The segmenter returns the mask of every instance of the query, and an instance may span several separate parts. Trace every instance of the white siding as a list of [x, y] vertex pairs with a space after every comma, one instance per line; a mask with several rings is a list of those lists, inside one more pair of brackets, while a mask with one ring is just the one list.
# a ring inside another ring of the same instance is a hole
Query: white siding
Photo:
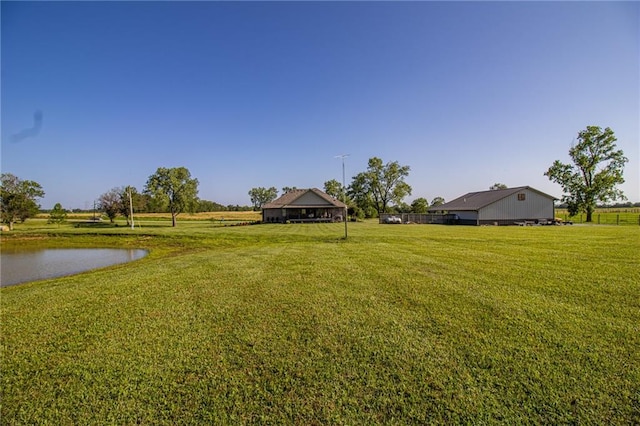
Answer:
[[[479, 219], [483, 221], [490, 220], [521, 220], [552, 219], [554, 216], [554, 200], [544, 195], [529, 189], [523, 189], [517, 193], [496, 202], [479, 210]], [[524, 194], [524, 200], [518, 200], [518, 194]]]

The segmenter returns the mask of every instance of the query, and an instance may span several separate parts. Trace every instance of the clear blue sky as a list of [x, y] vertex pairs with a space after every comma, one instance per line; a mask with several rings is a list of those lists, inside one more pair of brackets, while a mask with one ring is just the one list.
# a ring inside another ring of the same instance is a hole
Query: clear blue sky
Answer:
[[[412, 167], [407, 182], [414, 188], [406, 203], [418, 197], [452, 199], [467, 192], [484, 190], [497, 181], [512, 186], [529, 185], [560, 198], [562, 189], [542, 175], [555, 159], [569, 162], [568, 151], [577, 133], [588, 125], [612, 127], [628, 159], [623, 188], [630, 201], [639, 201], [640, 66], [639, 31], [640, 4], [636, 2], [455, 2], [5, 2], [1, 3], [2, 58], [2, 171], [41, 183], [46, 193], [42, 208], [50, 208], [59, 201], [67, 209], [91, 207], [96, 197], [114, 187], [132, 185], [141, 190], [158, 167], [187, 167], [199, 181], [199, 197], [223, 204], [250, 205], [248, 191], [254, 187], [321, 187], [329, 179], [343, 180], [339, 154], [350, 154], [346, 161], [347, 185], [373, 156]], [[42, 111], [42, 125], [34, 123], [34, 112]]]

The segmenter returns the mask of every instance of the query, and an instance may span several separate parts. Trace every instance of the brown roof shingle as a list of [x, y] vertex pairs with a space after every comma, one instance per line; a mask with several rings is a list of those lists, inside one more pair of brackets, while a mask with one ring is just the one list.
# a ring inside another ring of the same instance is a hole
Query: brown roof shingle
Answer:
[[[288, 192], [272, 202], [262, 206], [262, 209], [277, 209], [289, 207], [303, 208], [306, 207], [330, 207], [345, 208], [346, 206], [344, 203], [334, 198], [322, 191], [316, 188], [312, 188], [310, 189], [295, 189]], [[326, 202], [326, 204], [309, 204], [305, 205], [299, 204], [292, 205], [298, 199], [308, 192], [312, 192], [313, 193]]]

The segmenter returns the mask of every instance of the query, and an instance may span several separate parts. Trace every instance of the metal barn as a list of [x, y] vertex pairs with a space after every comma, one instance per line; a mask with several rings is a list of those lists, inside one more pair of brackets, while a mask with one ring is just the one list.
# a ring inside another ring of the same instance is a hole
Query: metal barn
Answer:
[[526, 224], [552, 222], [554, 218], [554, 197], [527, 186], [512, 188], [468, 193], [447, 203], [431, 208], [428, 212], [433, 213], [437, 212], [446, 213], [450, 223], [472, 225], [482, 225], [486, 224], [501, 225]]

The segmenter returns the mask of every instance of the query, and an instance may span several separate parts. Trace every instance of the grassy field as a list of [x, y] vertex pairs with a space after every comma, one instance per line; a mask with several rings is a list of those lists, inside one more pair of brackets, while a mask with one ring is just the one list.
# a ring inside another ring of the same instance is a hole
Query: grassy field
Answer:
[[73, 276], [0, 289], [2, 312], [1, 418], [3, 424], [195, 424], [350, 424], [513, 423], [640, 424], [640, 227], [595, 226], [535, 227], [452, 227], [433, 225], [381, 225], [371, 222], [349, 224], [349, 239], [344, 241], [342, 224], [274, 225], [219, 227], [206, 220], [180, 222], [175, 230], [161, 222], [135, 230], [119, 227], [89, 229], [34, 223], [2, 237], [2, 246], [93, 247], [138, 247], [150, 249], [150, 255], [142, 260]]

